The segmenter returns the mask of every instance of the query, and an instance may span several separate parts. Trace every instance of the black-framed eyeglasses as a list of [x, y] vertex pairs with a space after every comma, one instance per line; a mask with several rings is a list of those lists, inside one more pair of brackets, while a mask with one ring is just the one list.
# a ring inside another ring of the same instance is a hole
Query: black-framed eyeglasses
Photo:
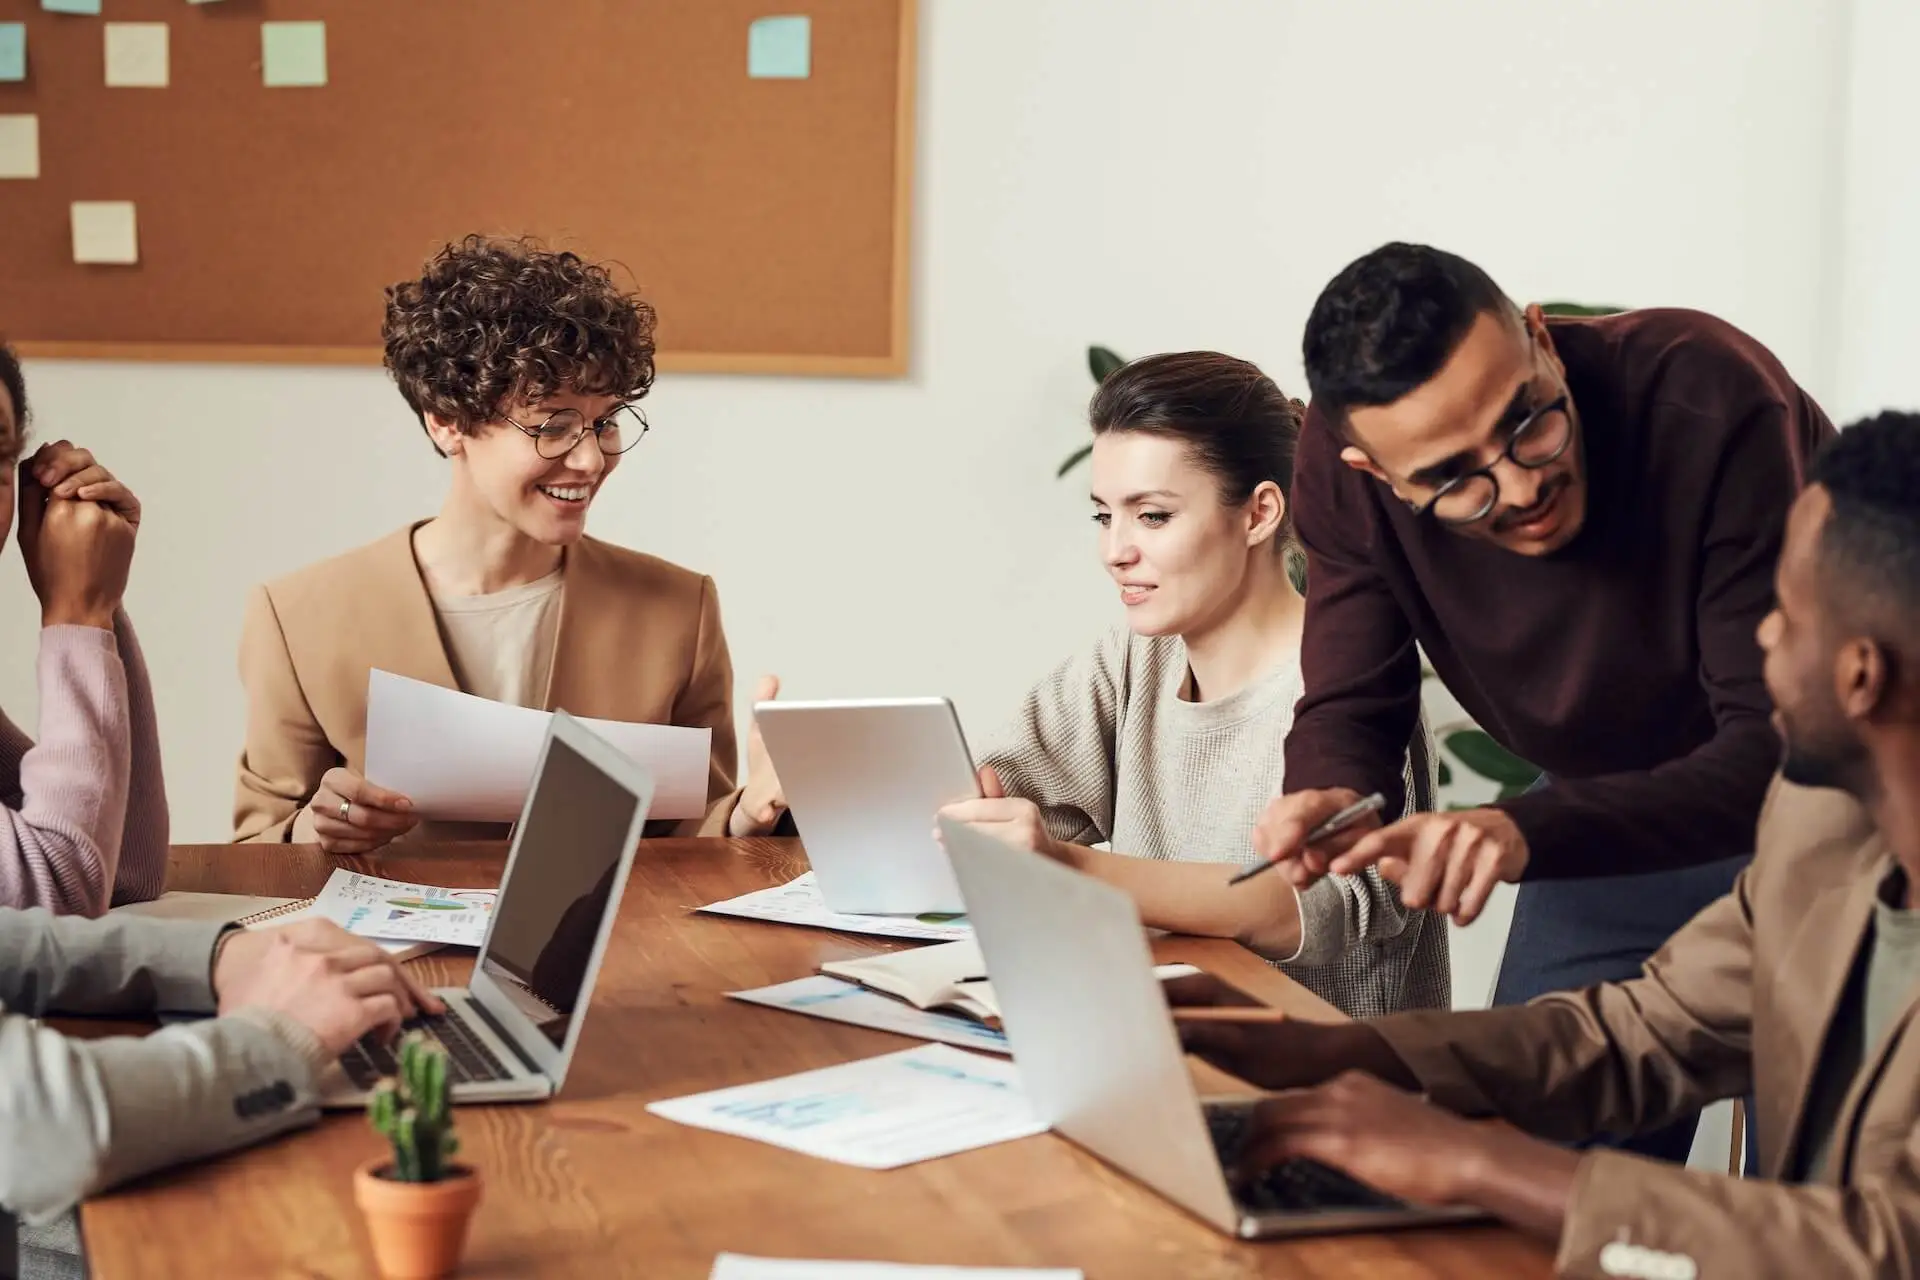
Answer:
[[536, 425], [523, 424], [503, 414], [502, 419], [533, 439], [537, 453], [545, 459], [557, 459], [570, 453], [587, 431], [592, 431], [603, 455], [617, 456], [637, 445], [650, 428], [640, 406], [628, 404], [597, 421], [589, 423], [585, 415], [574, 409], [561, 409]]
[[[1522, 469], [1535, 470], [1551, 465], [1567, 451], [1573, 437], [1569, 395], [1562, 394], [1528, 415], [1513, 431], [1500, 455]], [[1425, 503], [1412, 505], [1415, 516], [1430, 515], [1448, 525], [1469, 525], [1483, 519], [1496, 509], [1499, 501], [1499, 485], [1494, 470], [1500, 459], [1489, 465], [1455, 476], [1442, 483]]]

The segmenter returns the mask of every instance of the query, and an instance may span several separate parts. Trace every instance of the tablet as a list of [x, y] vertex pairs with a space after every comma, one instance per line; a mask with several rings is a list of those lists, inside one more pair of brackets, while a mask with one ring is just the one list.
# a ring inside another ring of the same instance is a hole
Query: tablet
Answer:
[[945, 698], [760, 702], [754, 708], [756, 722], [801, 834], [826, 905], [834, 911], [859, 914], [960, 913], [965, 907], [946, 854], [934, 835], [937, 812], [947, 804], [980, 795], [974, 766], [953, 705]]

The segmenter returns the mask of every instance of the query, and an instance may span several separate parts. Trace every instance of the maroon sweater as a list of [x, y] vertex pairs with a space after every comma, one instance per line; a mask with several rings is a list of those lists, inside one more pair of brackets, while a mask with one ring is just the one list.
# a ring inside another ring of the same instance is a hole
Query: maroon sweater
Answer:
[[1417, 518], [1381, 483], [1344, 465], [1333, 429], [1310, 408], [1298, 456], [1291, 501], [1308, 560], [1308, 600], [1302, 656], [1305, 691], [1286, 745], [1284, 785], [1287, 792], [1340, 786], [1398, 796], [1402, 754], [1420, 703], [1419, 647], [1466, 710], [1501, 744], [1553, 776], [1551, 787], [1501, 803], [1529, 841], [1528, 878], [1621, 874], [1679, 867], [1749, 852], [1762, 797], [1779, 758], [1755, 630], [1773, 603], [1772, 577], [1789, 507], [1803, 482], [1810, 453], [1833, 432], [1824, 414], [1762, 345], [1726, 323], [1701, 313], [1671, 309], [1548, 322], [1579, 413], [1590, 486], [1586, 526], [1569, 546], [1548, 558], [1524, 558]]

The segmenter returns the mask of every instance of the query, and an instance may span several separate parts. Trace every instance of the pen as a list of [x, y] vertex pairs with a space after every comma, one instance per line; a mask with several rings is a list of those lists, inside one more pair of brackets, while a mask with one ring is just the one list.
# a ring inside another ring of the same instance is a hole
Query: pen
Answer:
[[[1384, 795], [1376, 791], [1339, 811], [1308, 833], [1302, 845], [1309, 846], [1345, 830], [1367, 814], [1384, 809]], [[1235, 875], [1228, 881], [1229, 885], [1238, 884], [1277, 864], [1281, 860], [1276, 858], [1261, 862]]]

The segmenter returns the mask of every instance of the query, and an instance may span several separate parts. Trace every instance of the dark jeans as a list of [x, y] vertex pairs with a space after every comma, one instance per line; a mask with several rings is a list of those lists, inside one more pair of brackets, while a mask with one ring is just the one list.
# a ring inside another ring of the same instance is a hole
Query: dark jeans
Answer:
[[[1696, 913], [1727, 892], [1749, 855], [1678, 870], [1619, 877], [1523, 882], [1518, 888], [1513, 919], [1494, 994], [1494, 1005], [1518, 1004], [1542, 994], [1638, 977], [1642, 963]], [[1606, 1145], [1682, 1164], [1688, 1160], [1698, 1120], [1697, 1114], [1664, 1129], [1623, 1139], [1604, 1138], [1587, 1145]], [[1754, 1110], [1749, 1104], [1747, 1114], [1750, 1125]]]

